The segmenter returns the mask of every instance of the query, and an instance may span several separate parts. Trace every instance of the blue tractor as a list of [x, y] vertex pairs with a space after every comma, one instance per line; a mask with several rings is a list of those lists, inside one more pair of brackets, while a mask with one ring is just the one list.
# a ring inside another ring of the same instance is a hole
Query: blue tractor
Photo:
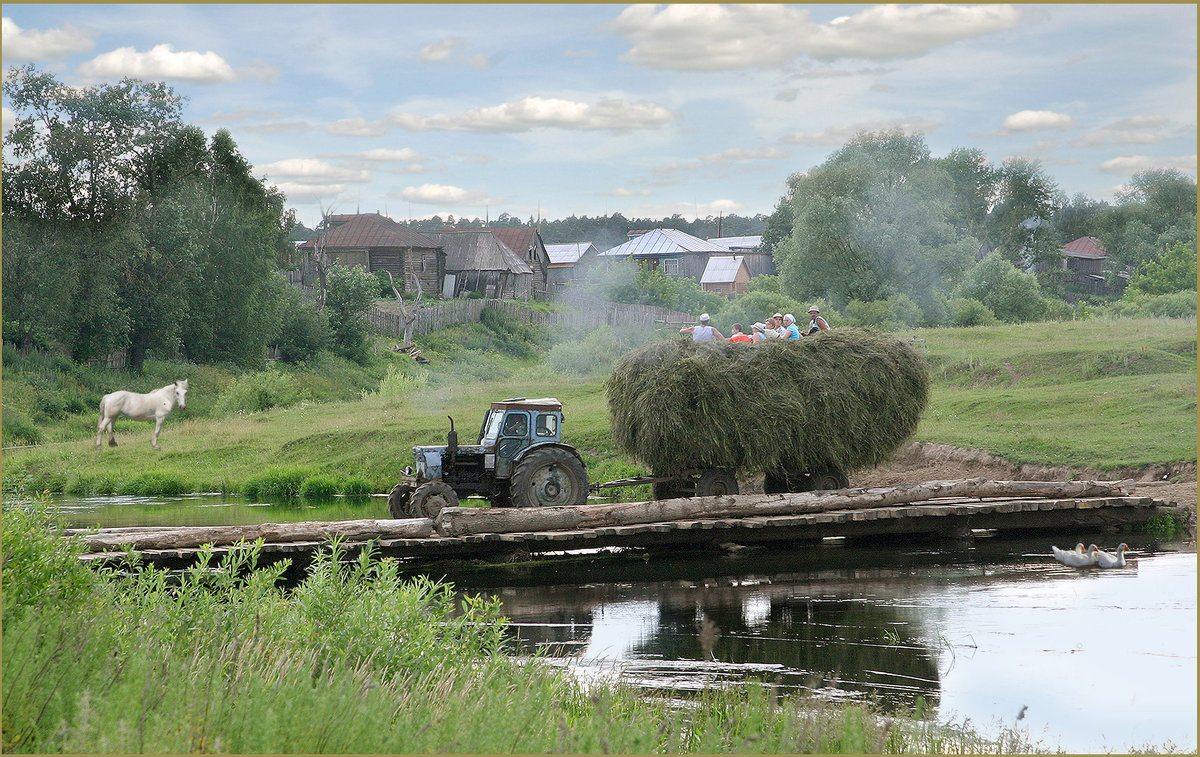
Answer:
[[476, 496], [486, 498], [494, 506], [524, 507], [586, 504], [590, 483], [579, 451], [561, 440], [563, 419], [562, 404], [555, 398], [514, 398], [492, 403], [484, 417], [476, 444], [459, 446], [452, 417], [446, 445], [413, 447], [415, 466], [406, 468], [403, 479], [388, 494], [389, 513], [395, 518], [436, 517], [443, 507], [458, 505], [461, 497]]

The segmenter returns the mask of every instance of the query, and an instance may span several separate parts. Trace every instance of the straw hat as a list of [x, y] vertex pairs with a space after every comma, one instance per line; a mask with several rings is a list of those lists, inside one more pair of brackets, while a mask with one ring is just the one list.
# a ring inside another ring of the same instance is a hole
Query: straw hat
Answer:
[[699, 317], [699, 321], [702, 322], [707, 322], [711, 319], [708, 313], [702, 313]]
[[819, 308], [814, 305], [809, 308], [807, 312], [812, 313], [820, 313]]

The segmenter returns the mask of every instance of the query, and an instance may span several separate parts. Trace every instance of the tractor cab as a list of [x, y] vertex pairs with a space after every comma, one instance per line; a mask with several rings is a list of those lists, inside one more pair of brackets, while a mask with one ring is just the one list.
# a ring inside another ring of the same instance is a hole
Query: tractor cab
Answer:
[[478, 445], [495, 452], [495, 475], [499, 478], [507, 478], [511, 473], [514, 461], [522, 452], [531, 447], [547, 443], [561, 443], [562, 405], [556, 398], [513, 398], [493, 403], [485, 415], [481, 426]]

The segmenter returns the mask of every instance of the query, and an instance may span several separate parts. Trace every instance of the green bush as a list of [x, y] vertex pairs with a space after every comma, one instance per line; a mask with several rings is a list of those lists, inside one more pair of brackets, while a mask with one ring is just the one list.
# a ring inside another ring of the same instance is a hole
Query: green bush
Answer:
[[908, 327], [920, 326], [924, 319], [921, 309], [909, 296], [898, 294], [883, 300], [867, 302], [852, 299], [846, 306], [843, 314], [849, 326], [874, 327], [882, 330], [893, 331]]
[[306, 479], [317, 475], [317, 470], [307, 466], [286, 466], [270, 468], [247, 480], [242, 487], [242, 494], [249, 499], [289, 499], [298, 497]]
[[996, 316], [988, 307], [978, 300], [971, 298], [960, 297], [950, 301], [950, 324], [957, 327], [966, 327], [992, 325], [998, 322]]
[[992, 252], [967, 271], [955, 294], [959, 297], [975, 299], [987, 306], [999, 320], [1009, 323], [1015, 323], [1041, 320], [1047, 307], [1037, 280], [1033, 274], [1020, 271], [997, 252]]
[[364, 397], [372, 394], [386, 400], [397, 401], [405, 399], [428, 385], [428, 374], [420, 369], [414, 364], [391, 364], [387, 366], [386, 373], [375, 392], [363, 392]]
[[81, 472], [72, 475], [67, 481], [64, 487], [64, 493], [79, 496], [110, 495], [116, 492], [118, 488], [112, 476], [107, 474], [85, 473]]
[[617, 333], [610, 327], [604, 326], [590, 331], [582, 340], [561, 342], [553, 346], [547, 356], [547, 363], [555, 372], [560, 373], [583, 376], [593, 375], [610, 369], [622, 352]]
[[280, 333], [276, 340], [276, 345], [280, 352], [280, 359], [292, 365], [310, 360], [322, 350], [330, 346], [332, 338], [328, 319], [324, 313], [317, 312], [314, 305], [304, 301], [297, 291], [285, 295], [281, 308], [281, 324]]
[[293, 376], [272, 366], [269, 370], [245, 374], [234, 379], [222, 393], [217, 401], [215, 409], [219, 413], [258, 412], [275, 407], [287, 407], [311, 398], [310, 394], [300, 386]]
[[376, 300], [377, 279], [361, 267], [334, 265], [327, 278], [326, 310], [333, 337], [333, 349], [339, 354], [360, 364], [366, 362], [370, 353], [366, 315]]
[[1108, 314], [1120, 317], [1162, 317], [1183, 318], [1196, 316], [1197, 291], [1193, 290], [1186, 290], [1169, 294], [1130, 296], [1123, 297], [1106, 308]]

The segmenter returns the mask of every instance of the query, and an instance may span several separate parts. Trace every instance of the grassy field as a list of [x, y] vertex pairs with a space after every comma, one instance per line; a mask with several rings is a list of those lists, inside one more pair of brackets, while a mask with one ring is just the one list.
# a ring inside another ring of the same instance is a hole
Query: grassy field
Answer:
[[[287, 408], [221, 416], [213, 412], [204, 381], [193, 379], [188, 409], [177, 411], [165, 422], [158, 452], [149, 447], [151, 424], [119, 421], [118, 448], [94, 449], [94, 416], [88, 411], [64, 421], [64, 440], [30, 448], [4, 450], [5, 488], [29, 491], [112, 492], [131, 480], [165, 480], [186, 491], [243, 491], [247, 482], [266, 471], [299, 467], [305, 472], [364, 479], [375, 492], [386, 492], [412, 461], [411, 446], [443, 442], [452, 415], [462, 439], [473, 438], [491, 400], [521, 396], [557, 396], [565, 405], [564, 437], [582, 450], [592, 481], [610, 480], [646, 471], [614, 448], [608, 424], [602, 372], [579, 376], [549, 366], [544, 352], [511, 345], [463, 344], [481, 338], [471, 331], [431, 336], [432, 367], [407, 367], [401, 381], [350, 391], [351, 399], [299, 403]], [[1100, 320], [961, 329], [928, 329], [898, 333], [927, 357], [933, 382], [931, 398], [915, 439], [986, 450], [1012, 461], [1106, 469], [1196, 460], [1196, 324], [1193, 319]], [[646, 491], [625, 490], [624, 498], [644, 498]]]

